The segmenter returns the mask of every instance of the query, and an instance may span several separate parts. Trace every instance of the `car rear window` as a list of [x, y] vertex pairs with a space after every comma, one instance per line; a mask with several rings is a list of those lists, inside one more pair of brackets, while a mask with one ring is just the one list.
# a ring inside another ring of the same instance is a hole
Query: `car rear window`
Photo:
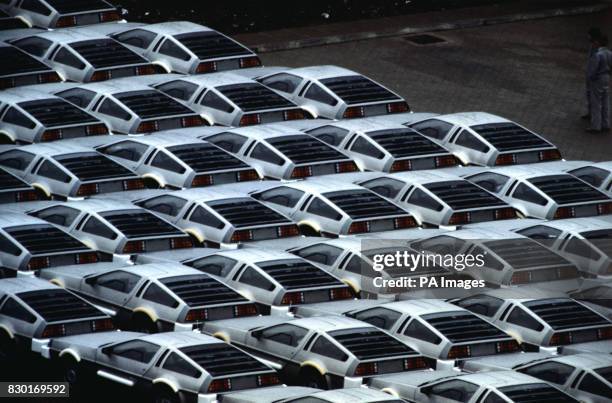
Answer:
[[237, 42], [214, 31], [203, 31], [176, 35], [173, 37], [177, 40], [191, 51], [201, 60], [246, 55], [250, 55], [253, 53], [242, 45]]
[[76, 239], [52, 225], [41, 224], [37, 225], [11, 227], [4, 230], [33, 255], [46, 254], [44, 253], [67, 252], [81, 250], [88, 250], [86, 246]]
[[174, 115], [196, 114], [192, 110], [181, 104], [177, 101], [160, 92], [152, 90], [144, 90], [140, 91], [133, 91], [114, 94], [114, 97], [137, 115], [142, 118], [162, 117]]
[[505, 333], [487, 322], [468, 312], [455, 311], [457, 312], [446, 312], [424, 315], [421, 317], [453, 343], [460, 342], [478, 341], [502, 338], [510, 338]]
[[374, 102], [388, 100], [396, 100], [401, 98], [368, 78], [360, 75], [351, 75], [345, 76], [329, 78], [320, 80], [320, 82], [328, 88], [345, 102], [350, 105], [354, 104]]
[[46, 127], [69, 126], [69, 125], [99, 122], [93, 116], [71, 104], [61, 99], [43, 99], [41, 100], [22, 102], [18, 104], [20, 107], [31, 115]]
[[283, 260], [260, 262], [255, 264], [279, 283], [284, 288], [289, 290], [307, 288], [325, 287], [334, 285], [339, 286], [345, 285], [343, 283], [326, 272], [306, 261], [298, 259], [293, 259], [289, 260]]
[[426, 184], [423, 186], [434, 194], [454, 210], [458, 210], [474, 208], [481, 208], [506, 205], [503, 201], [479, 187], [467, 181], [445, 181]]
[[56, 322], [69, 320], [89, 318], [105, 316], [104, 314], [93, 306], [67, 291], [62, 289], [57, 290], [49, 289], [44, 290], [30, 291], [16, 294], [19, 298], [34, 310], [48, 322]]
[[172, 235], [185, 235], [177, 228], [153, 214], [144, 210], [125, 210], [123, 211], [108, 211], [99, 214], [103, 218], [116, 228], [128, 238], [149, 237]]
[[345, 160], [348, 158], [342, 154], [321, 141], [310, 136], [302, 135], [291, 135], [278, 137], [268, 139], [267, 142], [292, 161], [297, 164], [338, 160]]
[[95, 39], [71, 43], [70, 46], [95, 68], [100, 68], [147, 63], [146, 60], [115, 40], [109, 39]]
[[160, 280], [160, 282], [173, 292], [178, 297], [191, 307], [200, 306], [222, 304], [248, 301], [248, 300], [222, 283], [206, 275], [191, 275], [187, 276], [181, 276], [167, 277]]
[[387, 151], [395, 158], [399, 158], [413, 156], [444, 153], [449, 154], [447, 150], [438, 145], [426, 137], [410, 129], [407, 128], [403, 129], [378, 130], [365, 133]]
[[249, 226], [284, 223], [289, 222], [286, 218], [257, 201], [245, 198], [228, 201], [216, 201], [207, 203], [210, 207], [227, 220], [234, 226], [238, 228]]
[[360, 360], [379, 358], [385, 358], [399, 356], [412, 355], [416, 354], [416, 352], [396, 339], [381, 331], [374, 329], [365, 328], [361, 329], [352, 329], [333, 331], [328, 334], [337, 341]]
[[205, 344], [181, 348], [180, 351], [186, 355], [203, 369], [209, 373], [214, 377], [232, 375], [242, 373], [249, 373], [267, 371], [271, 371], [268, 367], [256, 359], [232, 346], [222, 343], [215, 343], [213, 344]]
[[529, 179], [530, 182], [551, 198], [558, 204], [564, 204], [586, 202], [598, 200], [603, 200], [610, 199], [606, 195], [584, 182], [570, 175], [550, 175]]
[[134, 177], [135, 175], [126, 168], [103, 155], [98, 153], [81, 153], [79, 154], [72, 154], [56, 157], [55, 160], [80, 179], [84, 181], [116, 178], [123, 177]]
[[607, 325], [612, 323], [603, 317], [581, 304], [570, 299], [547, 299], [527, 302], [523, 304], [555, 330], [585, 327], [599, 325]]
[[471, 126], [471, 129], [480, 135], [498, 150], [504, 152], [525, 149], [530, 149], [548, 147], [552, 147], [552, 144], [528, 130], [514, 123], [495, 123]]
[[405, 211], [372, 192], [356, 190], [350, 190], [348, 191], [329, 192], [324, 194], [324, 196], [352, 218], [355, 219], [377, 217], [391, 215], [408, 215]]
[[241, 109], [248, 112], [258, 110], [263, 110], [281, 108], [288, 108], [297, 107], [294, 103], [285, 98], [266, 87], [258, 83], [241, 83], [216, 87], [216, 89]]
[[542, 383], [535, 384], [514, 385], [497, 389], [513, 402], [518, 403], [545, 402], [556, 402], [561, 403], [565, 402], [570, 403], [577, 403], [578, 401], [555, 388], [549, 385]]
[[86, 11], [93, 11], [98, 10], [113, 9], [115, 8], [105, 1], [97, 0], [46, 0], [49, 4], [59, 12], [63, 14], [83, 12]]

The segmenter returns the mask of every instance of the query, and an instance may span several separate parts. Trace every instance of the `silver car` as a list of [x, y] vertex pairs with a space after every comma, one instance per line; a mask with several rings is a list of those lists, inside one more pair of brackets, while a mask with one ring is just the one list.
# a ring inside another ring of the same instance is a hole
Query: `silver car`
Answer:
[[612, 197], [612, 161], [606, 161], [604, 162], [586, 162], [577, 167], [567, 170], [567, 172], [588, 183], [602, 192]]
[[555, 219], [604, 215], [612, 213], [612, 199], [608, 196], [585, 182], [571, 175], [546, 167], [547, 164], [529, 164], [525, 165], [496, 168], [468, 175], [466, 179], [495, 194], [519, 211], [523, 216], [547, 219]]
[[61, 81], [60, 76], [52, 69], [35, 58], [15, 47], [4, 45], [0, 45], [0, 58], [4, 61], [0, 70], [0, 89], [4, 89], [21, 86], [46, 83], [57, 82]]
[[260, 311], [258, 304], [252, 302], [230, 287], [214, 278], [195, 269], [175, 263], [165, 262], [124, 266], [114, 264], [61, 267], [44, 270], [40, 277], [49, 280], [96, 303], [108, 311], [122, 328], [151, 333], [162, 331], [189, 331], [197, 329], [204, 321], [225, 319], [258, 315]]
[[327, 65], [323, 66], [312, 66], [278, 71], [259, 77], [258, 81], [287, 97], [310, 112], [313, 116], [334, 119], [360, 118], [381, 115], [408, 112], [409, 107], [406, 101], [400, 96], [365, 76], [353, 71], [338, 66]]
[[0, 204], [19, 202], [25, 202], [43, 200], [43, 194], [17, 177], [3, 169], [0, 169]]
[[393, 121], [386, 121], [380, 117], [340, 121], [328, 123], [304, 130], [309, 134], [344, 152], [352, 158], [356, 160], [361, 169], [386, 172], [397, 172], [450, 167], [459, 164], [457, 158], [447, 150], [425, 136], [413, 130]]
[[[49, 339], [59, 337], [112, 330], [114, 326], [110, 317], [83, 299], [68, 291], [40, 279], [33, 278], [0, 279], [0, 354], [4, 360], [16, 357], [18, 353], [29, 350], [49, 358]], [[11, 362], [4, 361], [5, 365]]]
[[53, 196], [68, 197], [83, 197], [101, 193], [118, 192], [127, 190], [144, 189], [144, 181], [126, 167], [91, 149], [66, 142], [56, 142], [54, 143], [30, 145], [13, 149], [0, 153], [0, 165], [49, 197]]
[[350, 157], [319, 140], [297, 130], [289, 129], [285, 126], [274, 124], [234, 129], [202, 138], [243, 159], [256, 168], [263, 176], [281, 180], [296, 179], [338, 173], [359, 171], [357, 165]]
[[389, 394], [379, 391], [364, 387], [356, 388], [339, 389], [326, 391], [322, 391], [314, 388], [295, 386], [287, 387], [274, 387], [264, 390], [257, 390], [232, 393], [223, 396], [222, 403], [292, 403], [305, 402], [328, 403], [403, 403], [403, 401]]
[[177, 99], [202, 115], [212, 125], [245, 126], [312, 118], [311, 114], [288, 99], [257, 82], [242, 76], [226, 72], [207, 75], [186, 76], [161, 83], [153, 86], [158, 90]]
[[75, 336], [53, 339], [50, 345], [52, 359], [62, 366], [65, 381], [74, 387], [82, 384], [87, 374], [92, 372], [95, 376], [139, 391], [139, 396], [152, 396], [155, 403], [179, 403], [188, 401], [202, 403], [212, 403], [218, 401], [219, 395], [228, 392], [276, 385], [281, 384], [277, 373], [268, 366], [241, 350], [209, 336], [190, 332], [170, 332], [149, 335], [131, 332], [108, 332], [97, 334], [93, 337]]
[[541, 136], [518, 124], [502, 117], [483, 112], [465, 112], [453, 114], [435, 116], [425, 120], [408, 123], [410, 127], [437, 142], [455, 154], [461, 161], [465, 165], [471, 164], [485, 166], [493, 166], [523, 164], [558, 160], [562, 157], [559, 149]]
[[12, 0], [6, 0], [1, 8], [11, 15], [23, 19], [30, 27], [34, 26], [46, 28], [61, 28], [84, 25], [123, 21], [123, 17], [117, 8], [110, 3], [104, 0], [99, 0], [77, 1], [69, 2], [58, 0], [31, 0], [26, 1]]
[[112, 255], [95, 251], [67, 233], [41, 219], [11, 212], [2, 212], [0, 216], [0, 240], [2, 244], [0, 248], [0, 259], [2, 263], [4, 274], [22, 274], [32, 274], [36, 271], [47, 268], [75, 264], [86, 264], [112, 260]]
[[0, 95], [0, 142], [24, 144], [32, 143], [47, 142], [56, 140], [97, 135], [104, 135], [109, 133], [108, 127], [100, 120], [85, 111], [58, 97], [34, 90], [22, 88], [4, 90]]
[[205, 323], [203, 330], [236, 345], [240, 346], [270, 362], [281, 371], [285, 379], [307, 386], [324, 389], [360, 386], [367, 378], [389, 373], [409, 371], [431, 367], [431, 360], [420, 355], [398, 339], [375, 327], [357, 320], [337, 316], [317, 317], [291, 320], [277, 316], [268, 316], [257, 318], [234, 319]]
[[88, 111], [106, 123], [115, 133], [126, 134], [145, 134], [158, 131], [201, 126], [206, 125], [206, 121], [198, 114], [184, 105], [162, 93], [144, 84], [134, 83], [124, 80], [113, 80], [107, 82], [83, 85], [61, 91], [56, 94], [79, 107]]
[[484, 189], [468, 181], [447, 173], [435, 171], [421, 171], [381, 175], [376, 178], [356, 183], [382, 196], [390, 199], [412, 213], [421, 222], [436, 226], [457, 226], [486, 221], [495, 221], [516, 218], [516, 211], [498, 197]]
[[122, 31], [112, 35], [112, 37], [154, 63], [161, 65], [169, 72], [174, 72], [186, 74], [199, 74], [261, 66], [261, 62], [256, 54], [243, 45], [217, 31], [201, 25], [186, 21], [172, 21], [159, 23]]
[[209, 142], [196, 139], [190, 140], [180, 130], [159, 132], [148, 136], [134, 137], [127, 139], [109, 139], [96, 147], [96, 150], [116, 160], [136, 172], [146, 181], [150, 181], [152, 186], [175, 188], [183, 188], [200, 187], [238, 182], [259, 180], [260, 176], [254, 168], [243, 161], [217, 146]]
[[90, 199], [82, 201], [74, 201], [52, 205], [29, 213], [31, 215], [47, 221], [58, 226], [94, 249], [114, 254], [134, 254], [162, 250], [190, 248], [195, 246], [189, 235], [167, 221], [145, 209], [137, 207], [129, 203], [103, 199]]
[[414, 217], [396, 204], [367, 189], [333, 176], [326, 176], [300, 181], [287, 183], [274, 186], [270, 184], [269, 189], [251, 193], [252, 197], [276, 209], [289, 217], [299, 225], [305, 235], [321, 235], [334, 237], [341, 235], [389, 231], [417, 227], [418, 223]]

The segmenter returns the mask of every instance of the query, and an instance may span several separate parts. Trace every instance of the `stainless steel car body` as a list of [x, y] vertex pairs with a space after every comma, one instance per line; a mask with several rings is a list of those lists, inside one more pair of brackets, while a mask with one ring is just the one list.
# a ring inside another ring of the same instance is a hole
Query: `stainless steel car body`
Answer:
[[30, 26], [49, 28], [60, 28], [81, 25], [86, 25], [110, 22], [120, 22], [124, 21], [122, 16], [117, 8], [105, 0], [83, 1], [69, 3], [53, 0], [38, 0], [25, 2], [16, 0], [9, 0], [3, 3], [2, 9], [10, 14], [23, 20]]
[[288, 387], [275, 387], [264, 390], [248, 391], [227, 394], [223, 396], [223, 403], [286, 403], [313, 400], [320, 403], [400, 403], [402, 402], [395, 397], [383, 392], [363, 387], [323, 391], [313, 388], [294, 386]]
[[602, 192], [612, 197], [612, 161], [606, 161], [602, 162], [583, 162], [571, 169], [567, 169], [566, 171], [600, 190]]

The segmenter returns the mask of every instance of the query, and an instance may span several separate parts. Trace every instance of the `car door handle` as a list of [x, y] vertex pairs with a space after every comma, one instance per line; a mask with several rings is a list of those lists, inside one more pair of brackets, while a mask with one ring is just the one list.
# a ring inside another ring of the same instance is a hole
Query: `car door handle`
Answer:
[[96, 374], [101, 377], [112, 381], [126, 386], [133, 387], [134, 385], [134, 381], [130, 380], [131, 379], [124, 378], [103, 370], [98, 370]]

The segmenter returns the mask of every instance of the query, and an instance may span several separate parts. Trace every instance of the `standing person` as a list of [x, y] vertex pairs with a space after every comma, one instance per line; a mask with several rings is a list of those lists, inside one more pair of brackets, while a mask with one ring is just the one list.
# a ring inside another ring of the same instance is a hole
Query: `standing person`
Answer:
[[588, 31], [588, 38], [590, 46], [587, 58], [586, 68], [585, 75], [585, 91], [587, 107], [587, 113], [580, 118], [587, 120], [590, 120], [591, 114], [591, 85], [589, 77], [589, 72], [594, 69], [594, 65], [596, 64], [596, 58], [597, 48], [593, 44], [594, 40], [602, 36], [600, 29], [595, 27], [591, 27]]
[[610, 128], [610, 97], [609, 93], [610, 77], [609, 51], [605, 46], [608, 42], [606, 37], [600, 33], [598, 37], [592, 38], [591, 42], [595, 52], [592, 58], [589, 58], [587, 77], [588, 82], [587, 87], [590, 96], [589, 101], [590, 126], [586, 132], [593, 133], [609, 132]]

